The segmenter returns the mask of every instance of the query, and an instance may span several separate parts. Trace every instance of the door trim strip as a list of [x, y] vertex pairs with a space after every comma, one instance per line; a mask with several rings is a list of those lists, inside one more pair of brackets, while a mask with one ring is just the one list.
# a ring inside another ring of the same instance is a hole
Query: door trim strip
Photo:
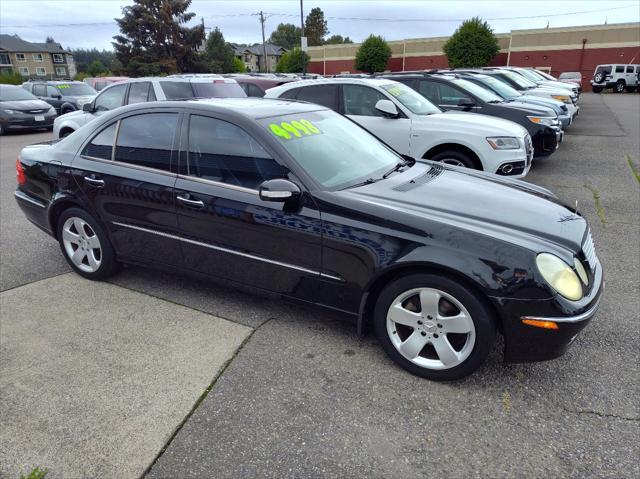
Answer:
[[264, 258], [259, 256], [205, 243], [171, 234], [129, 224], [113, 221], [112, 224], [122, 227], [149, 233], [191, 244], [247, 258], [272, 264], [312, 274], [318, 275], [323, 278], [344, 282], [344, 280], [340, 277], [324, 273], [303, 267], [275, 260]]

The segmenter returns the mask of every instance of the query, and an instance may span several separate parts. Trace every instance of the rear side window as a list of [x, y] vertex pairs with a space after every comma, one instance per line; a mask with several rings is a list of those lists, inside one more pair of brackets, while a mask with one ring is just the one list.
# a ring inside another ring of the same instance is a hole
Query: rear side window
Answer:
[[118, 136], [116, 143], [115, 160], [126, 163], [166, 171], [170, 171], [171, 158], [173, 149], [173, 143], [177, 125], [178, 113], [151, 113], [133, 116], [121, 120]]
[[280, 98], [291, 99], [296, 99], [298, 94], [301, 90], [300, 88], [295, 88], [285, 91], [281, 96], [280, 94]]
[[190, 117], [189, 138], [189, 175], [210, 180], [251, 189], [257, 189], [260, 183], [268, 179], [279, 178], [286, 176], [286, 170], [275, 161], [262, 147], [255, 139], [242, 129], [231, 123], [218, 119], [196, 115]]
[[627, 66], [626, 69], [626, 73], [633, 73], [634, 71], [634, 67], [632, 66]]
[[161, 81], [160, 84], [167, 100], [173, 100], [189, 98], [194, 98], [194, 93], [190, 83], [188, 82], [164, 81]]
[[615, 72], [618, 73], [623, 73], [624, 71], [624, 66], [623, 66], [620, 65], [615, 67]]
[[130, 84], [130, 89], [128, 99], [128, 104], [132, 104], [146, 102], [148, 101], [149, 91], [151, 84], [148, 82], [135, 82]]
[[33, 85], [33, 94], [36, 96], [42, 97], [46, 96], [46, 86], [42, 84], [35, 84], [37, 85]]
[[104, 129], [93, 138], [85, 148], [82, 154], [86, 156], [108, 160], [112, 160], [112, 151], [115, 135], [117, 122]]
[[247, 95], [250, 97], [264, 97], [264, 93], [260, 88], [253, 84], [247, 84]]
[[419, 81], [418, 92], [433, 103], [436, 104], [441, 104], [438, 92], [438, 87], [435, 83], [427, 81]]
[[337, 110], [337, 86], [333, 85], [320, 85], [316, 86], [302, 87], [296, 99], [324, 106], [333, 110]]
[[126, 90], [126, 84], [120, 84], [107, 89], [106, 89], [97, 96], [95, 102], [95, 107], [96, 111], [108, 111], [123, 105], [124, 97]]

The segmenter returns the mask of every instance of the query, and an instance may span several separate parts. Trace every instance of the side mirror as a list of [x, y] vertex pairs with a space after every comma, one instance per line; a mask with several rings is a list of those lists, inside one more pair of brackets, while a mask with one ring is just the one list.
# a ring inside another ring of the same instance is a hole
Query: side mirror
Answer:
[[396, 118], [400, 115], [395, 104], [389, 100], [383, 99], [376, 102], [375, 109], [383, 114], [385, 117]]
[[89, 103], [87, 103], [83, 104], [82, 109], [85, 112], [91, 113], [94, 111], [93, 108], [93, 103], [91, 102]]
[[301, 192], [300, 188], [294, 183], [286, 179], [271, 179], [263, 182], [259, 187], [259, 196], [262, 201], [281, 202], [283, 203], [299, 199]]
[[457, 103], [458, 106], [465, 107], [469, 108], [475, 106], [475, 102], [470, 98], [466, 97], [462, 98], [460, 98]]
[[51, 94], [50, 97], [54, 99], [60, 100], [61, 99], [61, 95], [59, 94]]

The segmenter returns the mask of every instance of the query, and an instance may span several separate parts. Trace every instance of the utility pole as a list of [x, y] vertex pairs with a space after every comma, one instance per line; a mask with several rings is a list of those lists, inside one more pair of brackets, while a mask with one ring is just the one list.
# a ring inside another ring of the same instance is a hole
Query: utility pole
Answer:
[[303, 0], [300, 0], [300, 9], [301, 31], [301, 47], [303, 75], [306, 75], [306, 54], [305, 56], [306, 50], [306, 42], [304, 39], [304, 30], [303, 7]]
[[265, 40], [265, 31], [264, 29], [265, 19], [262, 11], [260, 11], [260, 19], [262, 30], [262, 40], [264, 59], [264, 69], [267, 74], [269, 72], [268, 63], [267, 52]]

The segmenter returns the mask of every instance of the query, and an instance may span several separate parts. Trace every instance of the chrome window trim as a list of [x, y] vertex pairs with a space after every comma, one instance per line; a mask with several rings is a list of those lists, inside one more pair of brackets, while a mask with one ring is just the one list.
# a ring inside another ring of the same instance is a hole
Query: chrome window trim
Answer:
[[112, 224], [122, 227], [149, 233], [195, 245], [247, 258], [272, 264], [295, 270], [317, 275], [321, 277], [340, 281], [344, 281], [342, 278], [292, 264], [265, 258], [255, 255], [205, 243], [167, 233], [119, 222], [113, 221]]
[[577, 323], [588, 319], [592, 317], [595, 313], [599, 305], [601, 298], [601, 296], [593, 306], [586, 311], [578, 315], [566, 317], [548, 317], [528, 316], [524, 316], [520, 319], [527, 319], [545, 321], [550, 321], [558, 323]]
[[144, 171], [157, 174], [162, 174], [162, 175], [174, 178], [178, 175], [169, 171], [161, 170], [153, 168], [121, 162], [114, 160], [107, 160], [87, 155], [81, 154], [82, 158], [107, 164], [111, 164], [128, 168], [136, 170]]
[[208, 184], [225, 188], [255, 195], [260, 195], [258, 190], [248, 188], [207, 179], [195, 176], [186, 175], [178, 174], [179, 179], [195, 181], [201, 183]]
[[35, 205], [41, 208], [46, 208], [46, 204], [42, 204], [25, 193], [19, 190], [17, 190], [13, 193], [15, 197]]

